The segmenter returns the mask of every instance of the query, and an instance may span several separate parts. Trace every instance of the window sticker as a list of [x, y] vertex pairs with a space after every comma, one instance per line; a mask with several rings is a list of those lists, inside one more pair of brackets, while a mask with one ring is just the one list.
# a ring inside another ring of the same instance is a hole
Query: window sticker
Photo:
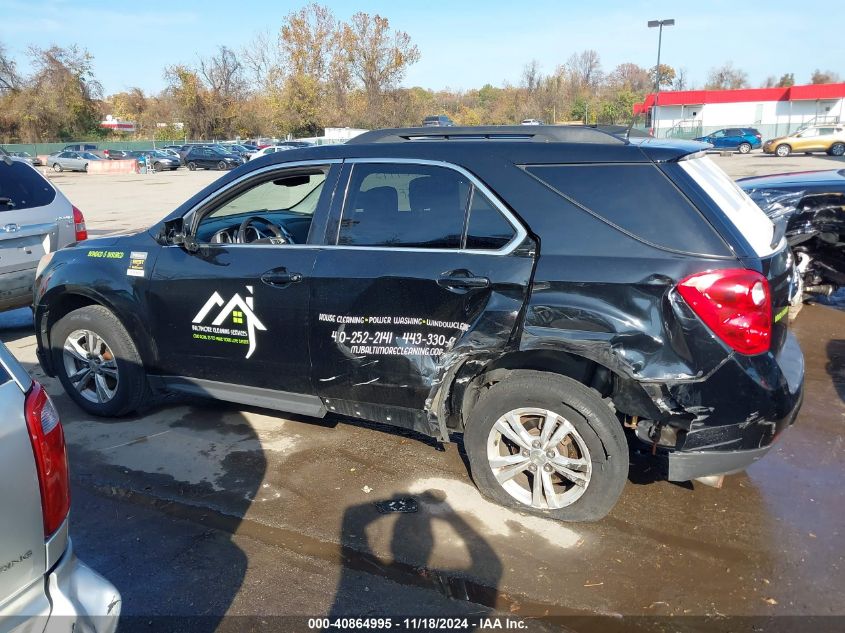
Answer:
[[145, 264], [147, 257], [147, 252], [136, 252], [132, 251], [130, 255], [129, 265], [126, 272], [127, 276], [143, 277], [145, 273]]
[[[247, 296], [243, 297], [236, 293], [227, 303], [219, 292], [215, 291], [196, 315], [192, 322], [192, 339], [217, 343], [247, 345], [248, 347], [245, 358], [249, 359], [257, 349], [256, 338], [256, 331], [267, 331], [254, 312], [253, 286], [246, 286]], [[220, 308], [219, 312], [212, 314], [216, 308]], [[207, 320], [213, 317], [212, 321], [206, 325]]]

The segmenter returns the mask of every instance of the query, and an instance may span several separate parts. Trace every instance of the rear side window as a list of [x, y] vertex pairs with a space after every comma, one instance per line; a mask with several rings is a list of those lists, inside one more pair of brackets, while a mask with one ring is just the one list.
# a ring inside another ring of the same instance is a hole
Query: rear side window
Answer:
[[473, 190], [466, 239], [466, 249], [498, 250], [508, 244], [515, 235], [515, 229], [496, 207], [478, 190]]
[[0, 160], [0, 212], [13, 211], [49, 205], [56, 198], [56, 192], [38, 172], [24, 162], [14, 161], [9, 165]]
[[[527, 165], [526, 170], [556, 191], [608, 222], [640, 239], [660, 247], [691, 253], [716, 254], [725, 252], [725, 244], [711, 226], [692, 204], [658, 168], [649, 164], [609, 164], [605, 165]], [[561, 233], [565, 237], [565, 225]]]
[[452, 249], [460, 248], [466, 212], [472, 186], [469, 180], [454, 170], [430, 165], [359, 164], [354, 166], [343, 211], [338, 238], [338, 245], [371, 246], [383, 246]]

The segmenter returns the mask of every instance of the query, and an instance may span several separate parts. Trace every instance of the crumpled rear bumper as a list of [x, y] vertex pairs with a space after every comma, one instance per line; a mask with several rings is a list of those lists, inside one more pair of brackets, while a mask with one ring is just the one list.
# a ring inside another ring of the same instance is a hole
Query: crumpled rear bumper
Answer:
[[47, 591], [52, 604], [52, 608], [44, 633], [114, 633], [117, 628], [122, 602], [118, 591], [111, 583], [88, 567], [76, 558], [70, 543], [65, 553], [47, 577]]

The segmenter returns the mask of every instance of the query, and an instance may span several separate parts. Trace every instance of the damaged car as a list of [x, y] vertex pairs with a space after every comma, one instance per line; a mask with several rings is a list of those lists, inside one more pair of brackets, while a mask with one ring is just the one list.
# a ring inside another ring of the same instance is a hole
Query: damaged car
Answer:
[[779, 233], [785, 235], [793, 252], [802, 287], [801, 295], [792, 312], [796, 315], [802, 300], [812, 300], [830, 296], [845, 284], [845, 169], [796, 172], [740, 179], [736, 182], [763, 210], [775, 224]]
[[117, 417], [140, 409], [156, 394], [188, 394], [318, 417], [335, 414], [407, 428], [446, 442], [462, 434], [472, 476], [481, 492], [498, 503], [562, 520], [597, 520], [612, 510], [629, 474], [629, 441], [663, 468], [669, 480], [683, 481], [738, 472], [762, 457], [796, 418], [803, 394], [803, 357], [784, 317], [796, 289], [790, 250], [769, 219], [705, 154], [703, 143], [628, 137], [624, 130], [574, 126], [377, 129], [342, 145], [298, 149], [257, 158], [214, 181], [146, 232], [94, 239], [43, 257], [37, 272], [34, 306], [39, 362], [86, 412]]

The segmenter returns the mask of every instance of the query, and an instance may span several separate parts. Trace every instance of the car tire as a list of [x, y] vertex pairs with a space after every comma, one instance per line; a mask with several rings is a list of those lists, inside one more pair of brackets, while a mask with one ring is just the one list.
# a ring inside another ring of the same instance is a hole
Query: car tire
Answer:
[[87, 173], [88, 169], [88, 165], [87, 163], [83, 165], [83, 167], [82, 171], [86, 173]]
[[845, 155], [845, 143], [836, 143], [831, 146], [829, 153], [830, 155], [840, 157]]
[[219, 170], [226, 170], [227, 168], [228, 167], [226, 162], [224, 161], [219, 161], [217, 164], [218, 171]]
[[197, 167], [196, 163], [192, 162], [188, 162], [187, 165], [188, 169], [191, 171], [195, 171]]
[[[470, 413], [464, 436], [464, 445], [469, 459], [472, 477], [482, 494], [502, 505], [564, 521], [594, 521], [602, 518], [613, 508], [625, 484], [628, 473], [628, 447], [622, 427], [611, 409], [595, 391], [572, 379], [550, 373], [524, 370], [515, 372], [485, 392]], [[573, 467], [565, 471], [581, 480], [580, 486], [557, 471], [562, 463]], [[507, 419], [515, 420], [525, 434], [515, 432]], [[496, 460], [504, 465], [494, 466], [490, 460]], [[559, 431], [564, 434], [553, 444]]]
[[775, 154], [779, 157], [788, 157], [791, 152], [791, 147], [787, 144], [779, 144], [775, 149]]
[[747, 154], [751, 152], [752, 148], [751, 144], [746, 142], [747, 143], [742, 143], [738, 146], [738, 150], [740, 154]]
[[[123, 325], [113, 313], [103, 306], [93, 305], [75, 310], [64, 316], [52, 326], [50, 333], [53, 366], [65, 390], [72, 400], [88, 413], [103, 417], [119, 417], [135, 411], [149, 398], [149, 387], [143, 363], [133, 340]], [[87, 363], [88, 373], [84, 374]]]
[[53, 171], [59, 173], [63, 171], [63, 169], [61, 165], [57, 163], [54, 163], [52, 166]]
[[162, 171], [162, 164], [159, 162], [155, 162], [153, 165], [153, 170], [156, 172], [158, 172]]

